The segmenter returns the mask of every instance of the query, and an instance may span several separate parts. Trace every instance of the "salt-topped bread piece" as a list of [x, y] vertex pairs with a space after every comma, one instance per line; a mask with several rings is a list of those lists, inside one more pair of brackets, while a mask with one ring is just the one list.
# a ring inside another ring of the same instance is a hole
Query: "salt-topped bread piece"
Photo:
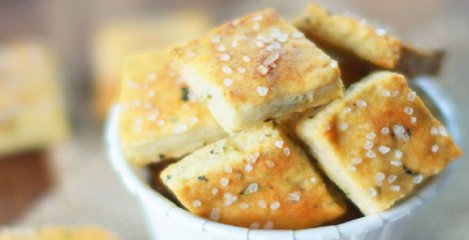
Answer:
[[202, 35], [211, 28], [211, 21], [207, 14], [192, 10], [184, 10], [180, 11], [169, 11], [165, 14], [160, 14], [152, 16], [145, 16], [114, 21], [108, 23], [99, 27], [93, 36], [92, 49], [92, 66], [94, 81], [94, 90], [93, 103], [95, 110], [96, 117], [100, 120], [104, 119], [110, 107], [118, 100], [121, 75], [121, 70], [125, 65], [129, 57], [149, 50], [166, 48], [175, 44], [180, 44]]
[[280, 131], [269, 122], [256, 127], [240, 132], [229, 138], [221, 140], [200, 149], [164, 170], [161, 175], [161, 179], [174, 194], [184, 207], [194, 214], [219, 222], [243, 227], [273, 229], [298, 229], [317, 226], [332, 222], [344, 215], [346, 211], [342, 196], [330, 190], [316, 170], [311, 164], [302, 150], [296, 146]]
[[69, 127], [66, 114], [64, 96], [61, 87], [61, 79], [53, 52], [43, 43], [33, 40], [17, 39], [19, 40], [3, 42], [0, 48], [0, 157], [39, 149], [45, 149], [64, 142], [69, 137]]
[[176, 48], [173, 52], [178, 62], [182, 74], [196, 94], [207, 100], [209, 109], [214, 117], [226, 131], [233, 132], [254, 126], [268, 119], [275, 118], [291, 112], [298, 112], [308, 108], [324, 104], [338, 97], [342, 96], [343, 92], [337, 63], [325, 54], [271, 9], [247, 15], [239, 19], [226, 23], [211, 31], [207, 36], [191, 42], [182, 48]]
[[405, 79], [402, 75], [390, 72], [379, 72], [371, 75], [352, 87], [343, 99], [336, 100], [319, 112], [312, 118], [307, 117], [300, 122], [297, 128], [297, 134], [309, 147], [312, 153], [318, 160], [328, 177], [336, 183], [360, 209], [365, 214], [372, 214], [388, 209], [397, 201], [407, 196], [428, 178], [444, 170], [453, 160], [461, 155], [462, 151], [456, 146], [443, 125], [435, 119], [419, 97], [408, 87]]
[[128, 159], [135, 164], [140, 165], [172, 158], [178, 158], [204, 145], [217, 140], [225, 136], [224, 132], [217, 124], [204, 105], [195, 99], [191, 91], [177, 72], [173, 69], [169, 51], [152, 51], [139, 55], [129, 62], [124, 70], [120, 100], [120, 132], [124, 151]]
[[308, 38], [325, 48], [329, 54], [328, 48], [334, 51], [341, 50], [346, 53], [352, 54], [371, 63], [380, 68], [391, 69], [401, 72], [409, 76], [415, 76], [421, 74], [433, 74], [437, 73], [440, 67], [443, 55], [443, 51], [429, 51], [417, 50], [407, 46], [397, 39], [386, 34], [385, 30], [371, 26], [366, 21], [346, 16], [336, 15], [312, 3], [307, 6], [306, 11], [294, 21], [294, 25], [300, 30], [305, 33]]

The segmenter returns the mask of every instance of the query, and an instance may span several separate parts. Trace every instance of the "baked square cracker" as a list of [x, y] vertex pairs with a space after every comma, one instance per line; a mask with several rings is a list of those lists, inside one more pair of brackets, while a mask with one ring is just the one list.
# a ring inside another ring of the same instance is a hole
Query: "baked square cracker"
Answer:
[[317, 159], [328, 177], [338, 185], [361, 210], [365, 214], [372, 214], [388, 209], [397, 201], [407, 196], [428, 178], [442, 171], [456, 158], [462, 154], [461, 150], [456, 146], [443, 125], [436, 119], [432, 115], [418, 96], [408, 87], [405, 79], [402, 75], [390, 72], [378, 72], [369, 76], [351, 88], [343, 99], [334, 101], [313, 117], [302, 119], [297, 128], [297, 134], [309, 147], [310, 151]]
[[265, 120], [279, 117], [290, 112], [299, 112], [305, 109], [324, 104], [338, 97], [342, 96], [343, 92], [339, 69], [336, 62], [326, 55], [292, 26], [283, 19], [273, 10], [269, 9], [254, 13], [224, 24], [213, 30], [206, 36], [192, 42], [181, 48], [176, 48], [173, 52], [179, 65], [182, 74], [196, 94], [207, 100], [209, 109], [216, 120], [227, 132], [233, 132], [257, 125]]
[[49, 148], [64, 142], [69, 137], [69, 125], [67, 120], [65, 103], [61, 85], [61, 80], [54, 54], [47, 46], [39, 41], [20, 39], [12, 41], [6, 41], [0, 47], [0, 157], [9, 156], [34, 150], [40, 150]]
[[336, 15], [312, 3], [307, 6], [306, 11], [294, 21], [294, 25], [300, 30], [305, 33], [307, 37], [324, 48], [327, 53], [335, 57], [338, 51], [342, 53], [338, 55], [344, 55], [351, 54], [367, 61], [380, 68], [396, 70], [403, 73], [408, 76], [412, 77], [423, 74], [436, 74], [439, 70], [442, 61], [443, 51], [432, 51], [418, 50], [404, 44], [396, 38], [390, 36], [382, 29], [376, 28], [366, 23], [366, 21], [346, 16]]
[[271, 229], [299, 229], [317, 226], [331, 222], [343, 216], [346, 212], [346, 207], [341, 196], [329, 189], [316, 169], [309, 161], [304, 152], [290, 141], [287, 136], [269, 122], [254, 128], [240, 132], [229, 138], [221, 140], [198, 150], [177, 163], [170, 166], [162, 172], [161, 179], [174, 194], [184, 207], [193, 213], [202, 217], [228, 224], [245, 227]]
[[175, 44], [180, 44], [200, 36], [210, 29], [211, 25], [211, 20], [206, 13], [190, 10], [182, 10], [153, 16], [139, 17], [112, 21], [104, 25], [99, 27], [93, 36], [92, 49], [92, 63], [94, 82], [93, 81], [94, 89], [93, 103], [96, 117], [100, 120], [104, 119], [110, 107], [118, 100], [121, 75], [121, 71], [128, 59], [136, 54], [142, 53], [149, 50], [166, 48]]
[[127, 64], [123, 74], [122, 86], [120, 100], [120, 133], [124, 151], [128, 159], [134, 164], [142, 165], [167, 159], [180, 157], [204, 145], [217, 140], [225, 136], [224, 132], [217, 124], [205, 106], [192, 96], [191, 91], [177, 72], [173, 69], [169, 51], [159, 50], [140, 54]]

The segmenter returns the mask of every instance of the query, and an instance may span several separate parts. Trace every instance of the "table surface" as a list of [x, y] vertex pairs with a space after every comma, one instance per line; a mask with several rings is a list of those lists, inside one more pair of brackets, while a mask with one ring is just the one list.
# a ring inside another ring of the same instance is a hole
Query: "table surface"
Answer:
[[[405, 239], [469, 239], [469, 229], [467, 225], [469, 219], [469, 181], [467, 181], [469, 144], [469, 110], [467, 96], [469, 96], [469, 40], [469, 1], [419, 0], [411, 1], [365, 1], [361, 0], [337, 1], [322, 1], [326, 6], [341, 11], [346, 9], [368, 18], [386, 24], [389, 30], [412, 44], [427, 47], [444, 47], [447, 51], [446, 61], [440, 77], [446, 91], [452, 95], [459, 109], [459, 121], [464, 139], [461, 146], [466, 155], [457, 161], [455, 170], [448, 180], [446, 185], [435, 199], [421, 208], [413, 215], [409, 230], [405, 235]], [[12, 224], [24, 226], [64, 225], [89, 224], [100, 225], [116, 232], [124, 239], [147, 239], [144, 224], [134, 198], [128, 194], [106, 160], [101, 127], [89, 117], [87, 103], [89, 94], [79, 93], [87, 90], [88, 82], [76, 80], [86, 74], [75, 74], [87, 68], [82, 66], [68, 71], [74, 74], [75, 81], [69, 84], [69, 89], [79, 89], [78, 93], [69, 90], [73, 112], [74, 136], [69, 143], [56, 149], [51, 159], [56, 181], [55, 187], [34, 204], [28, 211]], [[217, 2], [225, 16], [218, 16], [219, 20], [250, 10], [258, 9], [268, 6], [274, 6], [288, 16], [302, 8], [306, 1], [197, 1], [205, 3]], [[72, 32], [66, 29], [54, 28], [55, 34], [62, 36], [61, 31], [68, 33], [65, 40], [74, 38], [86, 41], [87, 34]], [[61, 44], [57, 47], [65, 49], [63, 54], [80, 53], [69, 48], [70, 43]], [[67, 8], [67, 11], [59, 13], [64, 19], [68, 14], [78, 16], [76, 8]], [[85, 60], [65, 59], [65, 63], [69, 64]], [[47, 2], [64, 3], [52, 0]], [[88, 4], [92, 1], [82, 1]], [[122, 0], [118, 2], [130, 2]]]

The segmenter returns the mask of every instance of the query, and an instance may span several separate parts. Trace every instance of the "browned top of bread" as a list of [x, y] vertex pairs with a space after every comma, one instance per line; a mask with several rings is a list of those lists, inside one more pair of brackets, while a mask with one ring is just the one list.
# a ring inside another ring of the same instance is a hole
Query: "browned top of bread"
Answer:
[[335, 81], [340, 77], [339, 69], [335, 66], [335, 62], [317, 48], [292, 26], [283, 19], [271, 8], [263, 11], [250, 14], [222, 25], [210, 31], [208, 35], [190, 43], [183, 48], [175, 49], [174, 54], [181, 64], [189, 66], [223, 91], [226, 99], [234, 104], [244, 105], [249, 104], [258, 104], [268, 101], [286, 93], [303, 92], [307, 89], [314, 89]]
[[[307, 143], [326, 170], [330, 178], [338, 184], [361, 209], [366, 214], [372, 213], [386, 209], [398, 200], [407, 195], [419, 184], [429, 177], [442, 171], [453, 160], [462, 154], [461, 150], [455, 145], [442, 124], [434, 118], [422, 101], [407, 85], [405, 78], [399, 74], [388, 72], [378, 72], [368, 77], [352, 87], [341, 100], [336, 100], [319, 112], [311, 119], [305, 118], [299, 124], [297, 132], [303, 140]], [[357, 192], [368, 195], [377, 206], [368, 205], [356, 197]]]
[[299, 229], [321, 225], [332, 221], [344, 215], [346, 209], [342, 197], [332, 190], [326, 185], [314, 166], [310, 163], [302, 150], [291, 142], [285, 134], [273, 127], [271, 123], [266, 124], [236, 134], [230, 138], [216, 142], [198, 150], [177, 163], [170, 166], [162, 172], [161, 177], [164, 182], [182, 204], [190, 211], [200, 216], [224, 223], [251, 228]]

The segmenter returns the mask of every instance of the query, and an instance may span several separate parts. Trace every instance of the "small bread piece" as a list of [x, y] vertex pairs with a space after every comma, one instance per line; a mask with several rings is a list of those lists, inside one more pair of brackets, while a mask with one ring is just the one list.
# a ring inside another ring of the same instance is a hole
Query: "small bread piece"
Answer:
[[219, 127], [205, 106], [194, 98], [184, 81], [172, 67], [169, 51], [162, 50], [160, 51], [151, 51], [137, 56], [129, 62], [124, 70], [120, 100], [121, 107], [120, 118], [120, 131], [123, 148], [127, 158], [136, 165], [142, 165], [152, 162], [157, 162], [165, 159], [178, 158], [204, 145], [215, 141], [226, 136], [225, 132]]
[[166, 48], [175, 44], [180, 44], [200, 36], [210, 29], [211, 22], [208, 16], [203, 13], [191, 10], [192, 11], [180, 11], [165, 15], [128, 19], [111, 22], [104, 25], [99, 28], [94, 35], [92, 53], [92, 58], [94, 81], [94, 107], [96, 116], [100, 120], [104, 119], [109, 109], [118, 99], [121, 75], [121, 71], [128, 59], [136, 54], [142, 53], [149, 50]]
[[327, 53], [329, 49], [337, 48], [347, 53], [355, 55], [381, 68], [395, 70], [403, 73], [411, 77], [421, 74], [436, 74], [440, 68], [443, 55], [443, 51], [427, 51], [417, 50], [405, 45], [398, 40], [392, 37], [387, 35], [383, 29], [375, 28], [368, 24], [363, 20], [356, 19], [346, 16], [334, 15], [328, 11], [314, 4], [309, 4], [305, 12], [294, 21], [294, 25], [313, 41], [325, 48]]
[[405, 78], [400, 74], [389, 72], [379, 72], [371, 75], [354, 86], [346, 94], [344, 98], [333, 102], [318, 113], [312, 118], [304, 118], [298, 125], [297, 134], [309, 147], [311, 152], [318, 160], [328, 177], [338, 185], [359, 208], [365, 214], [372, 214], [388, 209], [397, 201], [409, 195], [417, 186], [432, 176], [444, 170], [449, 163], [462, 154], [461, 150], [455, 145], [442, 124], [436, 119], [432, 115], [421, 100], [407, 85]]
[[118, 239], [115, 235], [107, 230], [97, 227], [88, 226], [84, 227], [73, 227], [54, 226], [50, 227], [45, 227], [36, 229], [32, 228], [6, 228], [0, 231], [0, 240], [65, 240], [63, 239], [72, 240], [114, 240]]
[[202, 217], [228, 224], [245, 227], [272, 229], [298, 229], [317, 226], [332, 222], [345, 214], [346, 210], [342, 196], [330, 190], [301, 149], [293, 144], [286, 136], [269, 122], [254, 128], [240, 132], [229, 138], [221, 140], [198, 150], [180, 161], [170, 166], [162, 172], [161, 179], [174, 194], [184, 207], [193, 213]]
[[276, 118], [291, 112], [299, 112], [305, 109], [327, 103], [343, 95], [343, 88], [340, 78], [340, 72], [336, 61], [331, 59], [271, 9], [247, 15], [241, 18], [224, 24], [210, 32], [207, 36], [192, 42], [181, 48], [176, 48], [173, 52], [179, 64], [182, 74], [196, 94], [208, 100], [209, 109], [214, 117], [227, 132], [233, 132], [257, 125], [268, 119]]
[[69, 127], [65, 111], [65, 102], [61, 87], [61, 81], [57, 66], [51, 50], [41, 42], [33, 40], [18, 40], [6, 42], [0, 46], [0, 157], [40, 149], [45, 149], [61, 143], [69, 137]]

